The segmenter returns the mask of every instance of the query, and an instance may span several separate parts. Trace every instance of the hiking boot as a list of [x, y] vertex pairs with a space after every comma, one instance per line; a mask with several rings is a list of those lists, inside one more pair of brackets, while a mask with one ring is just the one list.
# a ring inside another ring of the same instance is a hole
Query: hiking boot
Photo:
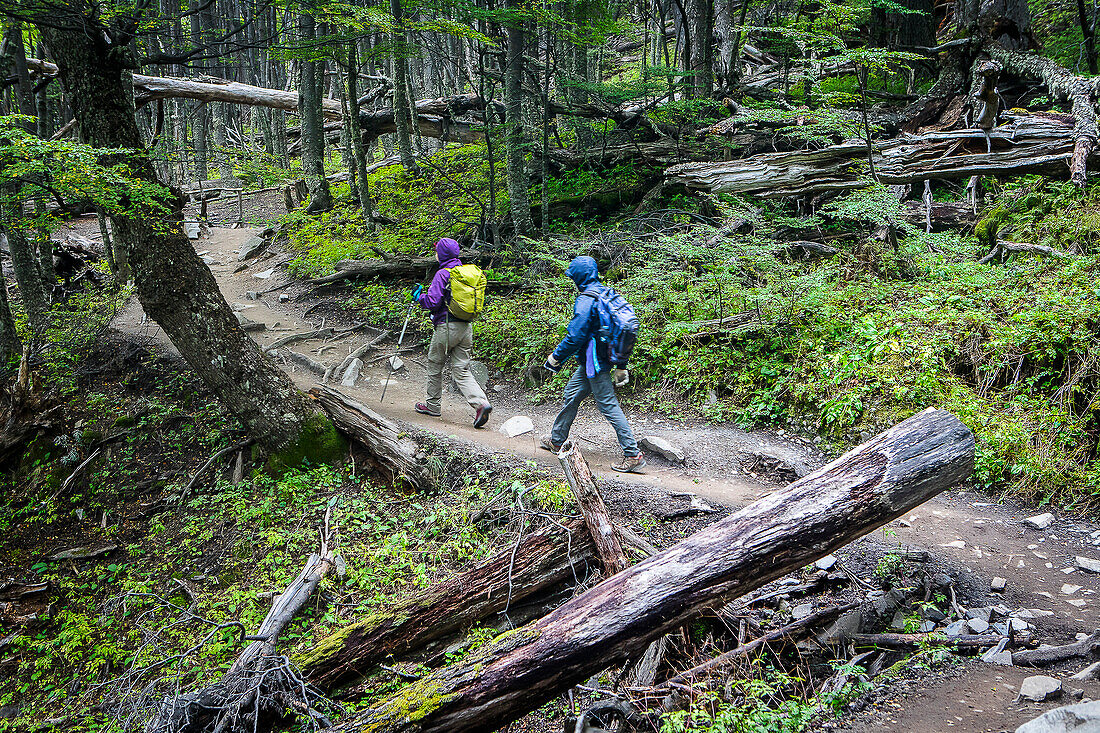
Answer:
[[628, 457], [624, 456], [623, 460], [619, 463], [611, 466], [613, 471], [625, 473], [636, 472], [647, 465], [645, 460], [640, 453], [636, 456]]
[[485, 426], [488, 421], [493, 408], [488, 402], [486, 402], [476, 410], [473, 426], [476, 428], [481, 428]]
[[543, 438], [540, 443], [541, 448], [556, 454], [560, 452], [562, 446], [554, 444], [551, 437], [548, 436]]
[[415, 411], [418, 413], [435, 417], [440, 417], [442, 412], [435, 412], [431, 411], [425, 403], [416, 403], [414, 407]]

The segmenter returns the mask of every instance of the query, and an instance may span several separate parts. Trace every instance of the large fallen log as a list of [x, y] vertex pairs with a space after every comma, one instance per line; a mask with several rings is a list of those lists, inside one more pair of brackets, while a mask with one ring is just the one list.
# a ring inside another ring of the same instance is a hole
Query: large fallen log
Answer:
[[931, 408], [907, 420], [781, 491], [758, 501], [656, 555], [617, 574], [534, 623], [502, 635], [458, 663], [432, 673], [338, 726], [336, 730], [380, 733], [492, 731], [536, 708], [609, 665], [640, 655], [647, 645], [669, 630], [730, 597], [747, 593], [778, 577], [842, 547], [855, 538], [882, 525], [970, 475], [974, 460], [973, 434], [952, 414]]
[[[438, 268], [438, 261], [435, 256], [421, 257], [396, 256], [389, 259], [381, 260], [341, 260], [335, 263], [336, 273], [304, 281], [304, 284], [314, 286], [338, 281], [354, 277], [370, 277], [374, 276], [414, 278], [422, 277]], [[480, 261], [481, 253], [476, 251], [467, 251], [459, 253], [459, 258], [468, 263]]]
[[[879, 180], [885, 184], [915, 183], [930, 179], [962, 179], [977, 175], [1013, 176], [1027, 173], [1066, 174], [1076, 147], [1072, 122], [1050, 116], [1019, 115], [1006, 124], [988, 131], [975, 129], [902, 135], [894, 139], [873, 144], [873, 160]], [[666, 182], [681, 184], [691, 189], [716, 193], [747, 194], [770, 198], [849, 190], [865, 186], [870, 178], [867, 161], [867, 146], [857, 141], [812, 150], [772, 153], [736, 160], [708, 163], [685, 163], [673, 166], [666, 171]]]
[[382, 609], [328, 637], [298, 660], [304, 675], [320, 688], [329, 689], [368, 675], [379, 663], [406, 658], [431, 643], [469, 629], [503, 610], [563, 583], [584, 580], [595, 568], [595, 546], [583, 523], [575, 521], [562, 526], [551, 526], [528, 535], [516, 545], [494, 555], [479, 565], [434, 586], [403, 603]]
[[319, 386], [311, 389], [309, 393], [327, 413], [339, 430], [367, 448], [369, 465], [388, 482], [408, 482], [415, 489], [425, 491], [433, 487], [436, 481], [427, 464], [426, 455], [420, 444], [410, 434], [395, 423], [340, 393], [327, 387]]

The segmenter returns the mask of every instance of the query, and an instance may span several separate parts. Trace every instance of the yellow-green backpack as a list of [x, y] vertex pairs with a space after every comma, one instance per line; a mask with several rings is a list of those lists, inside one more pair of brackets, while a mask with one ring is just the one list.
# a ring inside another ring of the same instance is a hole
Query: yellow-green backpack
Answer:
[[461, 321], [473, 321], [480, 315], [484, 308], [487, 279], [478, 265], [470, 264], [465, 264], [450, 269], [448, 309], [451, 316]]

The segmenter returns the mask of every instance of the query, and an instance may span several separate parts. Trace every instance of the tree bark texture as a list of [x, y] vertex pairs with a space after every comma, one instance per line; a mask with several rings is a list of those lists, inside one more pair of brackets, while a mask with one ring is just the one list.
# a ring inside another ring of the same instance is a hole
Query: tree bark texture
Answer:
[[392, 57], [393, 69], [394, 97], [393, 116], [398, 148], [401, 162], [404, 170], [415, 173], [418, 169], [413, 152], [411, 137], [411, 122], [409, 110], [410, 91], [408, 65], [407, 32], [404, 25], [404, 11], [401, 0], [390, 0], [391, 10], [395, 24], [393, 36], [393, 53]]
[[612, 575], [626, 569], [630, 564], [624, 552], [621, 539], [603, 499], [599, 492], [590, 468], [579, 449], [573, 441], [566, 441], [558, 455], [560, 462], [579, 505], [587, 527], [597, 549], [597, 553], [607, 575]]
[[12, 265], [25, 312], [34, 338], [42, 337], [48, 325], [48, 316], [49, 306], [43, 286], [42, 278], [32, 245], [21, 225], [5, 222], [1, 225], [8, 242]]
[[641, 654], [652, 640], [728, 598], [747, 593], [778, 577], [842, 547], [855, 538], [895, 518], [970, 475], [974, 461], [974, 436], [950, 413], [932, 408], [912, 417], [781, 491], [758, 501], [607, 580], [530, 625], [502, 635], [457, 664], [436, 671], [338, 726], [336, 730], [381, 733], [494, 731], [610, 665]]
[[[504, 84], [505, 106], [505, 150], [509, 204], [513, 225], [517, 234], [528, 235], [534, 228], [528, 193], [530, 182], [526, 167], [526, 143], [522, 120], [523, 105], [524, 53], [526, 31], [520, 18], [512, 17], [506, 29], [507, 49]], [[509, 0], [508, 7], [514, 10], [519, 10], [519, 4], [514, 0]]]
[[[182, 202], [178, 195], [170, 195], [165, 202], [167, 211], [157, 216], [117, 215], [112, 217], [116, 251], [124, 248], [133, 271], [138, 297], [146, 313], [162, 327], [182, 355], [219, 400], [244, 423], [250, 434], [269, 449], [283, 449], [326, 434], [337, 440], [330, 424], [280, 370], [241, 329], [209, 269], [203, 264], [182, 229]], [[54, 27], [45, 21], [38, 26], [44, 40], [60, 68], [60, 74], [83, 139], [93, 146], [134, 150], [128, 159], [133, 176], [150, 183], [160, 183], [141, 144], [132, 104], [125, 90], [118, 52], [107, 45], [100, 34]], [[332, 456], [318, 453], [317, 460], [330, 460]], [[69, 21], [77, 25], [82, 18], [74, 14]]]
[[[311, 197], [306, 211], [314, 213], [331, 209], [333, 202], [324, 168], [325, 136], [320, 112], [322, 96], [322, 85], [318, 75], [319, 70], [323, 71], [322, 62], [303, 58], [300, 62], [299, 109], [303, 175]], [[315, 21], [308, 12], [299, 15], [298, 24], [301, 43], [311, 44], [315, 36]]]
[[378, 663], [402, 659], [436, 641], [472, 627], [516, 604], [564, 583], [577, 583], [595, 570], [595, 546], [583, 523], [574, 521], [562, 526], [553, 525], [528, 535], [514, 546], [499, 552], [477, 566], [435, 585], [405, 602], [383, 609], [339, 631], [308, 652], [298, 661], [304, 675], [319, 686], [329, 689], [369, 674]]

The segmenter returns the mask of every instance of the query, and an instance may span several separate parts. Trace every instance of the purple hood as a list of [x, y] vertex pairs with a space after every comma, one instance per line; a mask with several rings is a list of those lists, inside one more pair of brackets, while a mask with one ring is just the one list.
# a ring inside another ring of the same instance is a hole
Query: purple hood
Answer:
[[441, 266], [451, 260], [458, 258], [460, 251], [460, 246], [457, 241], [449, 238], [442, 238], [435, 244], [435, 251]]
[[448, 320], [447, 297], [447, 289], [449, 285], [450, 273], [448, 269], [463, 264], [458, 258], [460, 247], [457, 241], [449, 238], [442, 238], [435, 245], [439, 267], [428, 288], [419, 298], [419, 303], [424, 309], [429, 311], [434, 325], [440, 325]]

